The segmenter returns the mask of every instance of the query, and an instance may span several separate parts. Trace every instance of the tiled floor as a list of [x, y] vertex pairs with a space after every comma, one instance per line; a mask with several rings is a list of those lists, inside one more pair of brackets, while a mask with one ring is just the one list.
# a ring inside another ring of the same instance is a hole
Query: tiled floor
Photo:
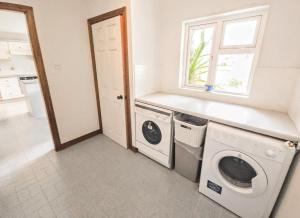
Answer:
[[[3, 124], [0, 124], [1, 131], [0, 136], [1, 151], [0, 164], [0, 217], [26, 217], [30, 218], [41, 217], [55, 217], [59, 218], [76, 217], [80, 218], [127, 217], [131, 218], [140, 217], [183, 218], [187, 217], [208, 218], [234, 218], [234, 215], [197, 192], [197, 185], [187, 180], [174, 172], [163, 167], [142, 155], [124, 149], [106, 137], [101, 135], [57, 153], [51, 149], [51, 143], [44, 141], [47, 131], [39, 128], [36, 133], [25, 139], [20, 132], [25, 122], [24, 123], [18, 125], [14, 133], [3, 133]], [[17, 146], [22, 149], [18, 151]]]

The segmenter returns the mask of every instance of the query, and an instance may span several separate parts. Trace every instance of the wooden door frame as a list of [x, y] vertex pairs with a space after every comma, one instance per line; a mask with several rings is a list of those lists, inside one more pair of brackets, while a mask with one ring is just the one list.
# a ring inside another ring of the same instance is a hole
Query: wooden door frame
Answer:
[[27, 24], [31, 46], [36, 67], [44, 100], [47, 113], [50, 127], [55, 148], [56, 151], [61, 150], [62, 145], [60, 139], [54, 110], [51, 98], [48, 82], [46, 75], [45, 69], [38, 37], [35, 21], [34, 17], [33, 8], [29, 6], [9, 3], [4, 2], [0, 2], [0, 10], [4, 10], [24, 13], [26, 17]]
[[101, 114], [99, 88], [97, 74], [95, 54], [94, 47], [93, 35], [92, 30], [92, 25], [105, 20], [119, 16], [120, 16], [121, 20], [121, 29], [122, 47], [123, 69], [123, 75], [124, 89], [125, 97], [124, 95], [125, 105], [125, 109], [126, 129], [127, 149], [135, 150], [132, 145], [132, 135], [131, 122], [130, 87], [129, 71], [128, 54], [128, 49], [127, 26], [127, 21], [126, 6], [121, 8], [117, 9], [101, 15], [88, 19], [88, 28], [90, 44], [91, 53], [93, 70], [94, 79], [98, 112], [99, 124], [102, 131], [103, 129]]

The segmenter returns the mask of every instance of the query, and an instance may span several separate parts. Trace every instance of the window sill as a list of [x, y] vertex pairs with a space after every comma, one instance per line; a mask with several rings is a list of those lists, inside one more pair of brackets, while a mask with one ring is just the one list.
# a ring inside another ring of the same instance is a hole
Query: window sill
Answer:
[[241, 94], [229, 93], [217, 91], [213, 90], [214, 91], [208, 91], [203, 87], [196, 87], [184, 86], [179, 88], [183, 90], [198, 92], [199, 93], [203, 93], [214, 96], [222, 96], [238, 98], [247, 99], [250, 97], [249, 94]]

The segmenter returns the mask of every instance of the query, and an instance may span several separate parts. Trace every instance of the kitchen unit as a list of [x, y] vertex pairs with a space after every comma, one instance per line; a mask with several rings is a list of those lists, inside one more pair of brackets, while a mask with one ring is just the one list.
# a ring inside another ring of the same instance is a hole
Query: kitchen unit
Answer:
[[15, 76], [12, 76], [8, 77], [0, 77], [0, 100], [4, 101], [5, 100], [9, 100], [16, 99], [24, 97], [24, 95], [20, 87], [19, 78]]
[[7, 60], [12, 57], [10, 56], [17, 55], [21, 55], [30, 56], [32, 55], [31, 46], [29, 42], [25, 41], [0, 41], [0, 60]]
[[[26, 38], [25, 34], [18, 34], [14, 33], [8, 34], [4, 34], [7, 38], [3, 37], [3, 33], [1, 33], [2, 41], [0, 41], [0, 62], [1, 60], [0, 69], [0, 103], [6, 103], [6, 106], [11, 103], [11, 107], [15, 107], [13, 105], [14, 102], [22, 102], [22, 105], [28, 105], [26, 110], [22, 109], [23, 113], [28, 112], [34, 117], [42, 117], [46, 116], [44, 105], [36, 73], [35, 65], [33, 60], [30, 42]], [[19, 35], [22, 35], [23, 40], [19, 40]]]
[[21, 87], [20, 80], [20, 76], [36, 76], [36, 71], [32, 57], [31, 44], [27, 41], [18, 41], [14, 39], [14, 34], [12, 34], [10, 39], [7, 39], [3, 41], [0, 41], [0, 62], [1, 60], [0, 69], [0, 98], [2, 101], [9, 100], [16, 100], [24, 97], [24, 88]]
[[7, 42], [0, 41], [0, 60], [6, 60], [10, 58], [10, 56], [9, 47]]
[[29, 42], [15, 41], [11, 41], [13, 42], [8, 42], [9, 50], [11, 55], [20, 55], [31, 56], [32, 54], [31, 46]]

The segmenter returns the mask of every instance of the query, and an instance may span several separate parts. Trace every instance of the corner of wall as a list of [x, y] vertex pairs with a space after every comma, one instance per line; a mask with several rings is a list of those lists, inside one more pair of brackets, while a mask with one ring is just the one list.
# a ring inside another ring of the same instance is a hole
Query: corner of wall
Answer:
[[291, 101], [289, 105], [289, 108], [288, 113], [291, 118], [292, 119], [300, 133], [300, 68], [299, 70], [299, 75], [297, 80], [296, 83], [293, 94]]

